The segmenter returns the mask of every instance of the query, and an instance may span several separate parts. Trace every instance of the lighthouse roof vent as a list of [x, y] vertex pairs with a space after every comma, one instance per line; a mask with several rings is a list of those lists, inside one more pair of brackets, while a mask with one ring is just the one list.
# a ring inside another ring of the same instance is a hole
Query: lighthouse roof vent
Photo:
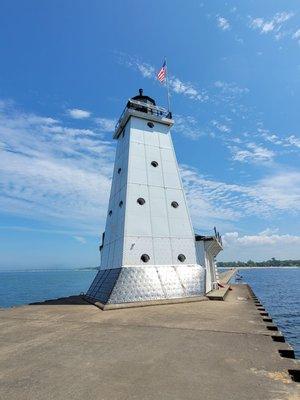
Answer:
[[145, 103], [154, 105], [154, 106], [156, 105], [155, 100], [148, 96], [143, 95], [143, 89], [139, 89], [139, 95], [133, 97], [132, 100], [134, 100]]

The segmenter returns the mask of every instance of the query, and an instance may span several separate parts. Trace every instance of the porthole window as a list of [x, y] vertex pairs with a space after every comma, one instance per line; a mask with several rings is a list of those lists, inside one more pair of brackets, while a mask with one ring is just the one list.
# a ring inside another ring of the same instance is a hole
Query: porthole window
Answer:
[[148, 122], [147, 125], [148, 127], [153, 128], [154, 128], [154, 124], [152, 122]]
[[110, 210], [108, 214], [109, 214], [110, 217], [112, 214], [112, 210]]
[[119, 207], [122, 207], [123, 205], [123, 201], [120, 201], [119, 203]]
[[118, 168], [118, 171], [117, 171], [119, 175], [121, 172], [121, 168]]
[[144, 254], [141, 256], [141, 260], [145, 263], [147, 263], [150, 259], [149, 255], [148, 254]]
[[138, 197], [137, 202], [139, 205], [144, 205], [145, 203], [145, 199], [143, 198], [139, 198]]
[[178, 202], [174, 201], [172, 201], [171, 206], [174, 208], [178, 208], [179, 205]]
[[186, 259], [185, 255], [181, 254], [179, 254], [178, 257], [178, 259], [180, 262], [184, 262]]
[[152, 160], [151, 165], [156, 168], [157, 166], [158, 168], [158, 162], [157, 161], [153, 161]]

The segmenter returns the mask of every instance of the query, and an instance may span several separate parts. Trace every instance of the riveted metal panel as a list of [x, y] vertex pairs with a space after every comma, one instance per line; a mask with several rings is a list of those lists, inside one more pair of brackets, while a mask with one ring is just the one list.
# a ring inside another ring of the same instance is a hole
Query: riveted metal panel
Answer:
[[165, 298], [165, 296], [155, 268], [137, 267], [133, 267], [129, 268], [123, 268], [121, 273], [110, 298], [109, 297], [108, 303], [118, 303], [153, 300]]
[[200, 266], [176, 266], [175, 268], [178, 274], [182, 284], [184, 288], [185, 295], [188, 297], [201, 295], [205, 293], [205, 269]]
[[200, 296], [204, 294], [204, 282], [205, 276], [203, 267], [197, 266], [182, 266], [178, 267], [170, 266], [151, 266], [147, 267], [143, 266], [127, 267], [116, 269], [99, 271], [86, 295], [103, 303], [116, 304], [139, 301], [181, 298], [196, 296]]
[[166, 294], [166, 298], [180, 298], [185, 297], [185, 294], [184, 289], [181, 283], [178, 275], [174, 267], [175, 266], [163, 266], [165, 267], [157, 268], [158, 274], [165, 292]]

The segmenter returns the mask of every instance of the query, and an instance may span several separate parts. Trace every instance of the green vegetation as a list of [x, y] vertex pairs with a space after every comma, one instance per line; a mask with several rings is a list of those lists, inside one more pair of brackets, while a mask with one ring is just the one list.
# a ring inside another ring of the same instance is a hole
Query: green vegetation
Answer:
[[244, 262], [239, 261], [235, 262], [219, 262], [218, 261], [217, 266], [221, 268], [233, 268], [254, 267], [280, 267], [295, 266], [300, 267], [300, 260], [278, 260], [274, 258], [271, 258], [270, 260], [259, 262], [255, 262], [251, 260]]

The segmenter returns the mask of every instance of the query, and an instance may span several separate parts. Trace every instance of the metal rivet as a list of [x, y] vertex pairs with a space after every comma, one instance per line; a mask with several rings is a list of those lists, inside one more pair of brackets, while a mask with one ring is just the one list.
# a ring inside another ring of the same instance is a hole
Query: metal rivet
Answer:
[[178, 202], [174, 201], [172, 201], [171, 206], [174, 208], [178, 208], [179, 205]]
[[143, 198], [139, 198], [138, 197], [137, 202], [139, 205], [144, 205], [145, 203], [145, 199]]
[[149, 122], [147, 123], [148, 127], [153, 128], [154, 128], [154, 124], [151, 122]]
[[157, 167], [158, 166], [158, 162], [156, 161], [152, 161], [151, 164], [153, 167]]
[[122, 207], [123, 205], [123, 201], [120, 201], [119, 203], [119, 207]]
[[121, 172], [121, 168], [118, 168], [118, 171], [117, 171], [119, 175]]
[[110, 210], [108, 214], [109, 214], [110, 217], [112, 214], [112, 210]]

